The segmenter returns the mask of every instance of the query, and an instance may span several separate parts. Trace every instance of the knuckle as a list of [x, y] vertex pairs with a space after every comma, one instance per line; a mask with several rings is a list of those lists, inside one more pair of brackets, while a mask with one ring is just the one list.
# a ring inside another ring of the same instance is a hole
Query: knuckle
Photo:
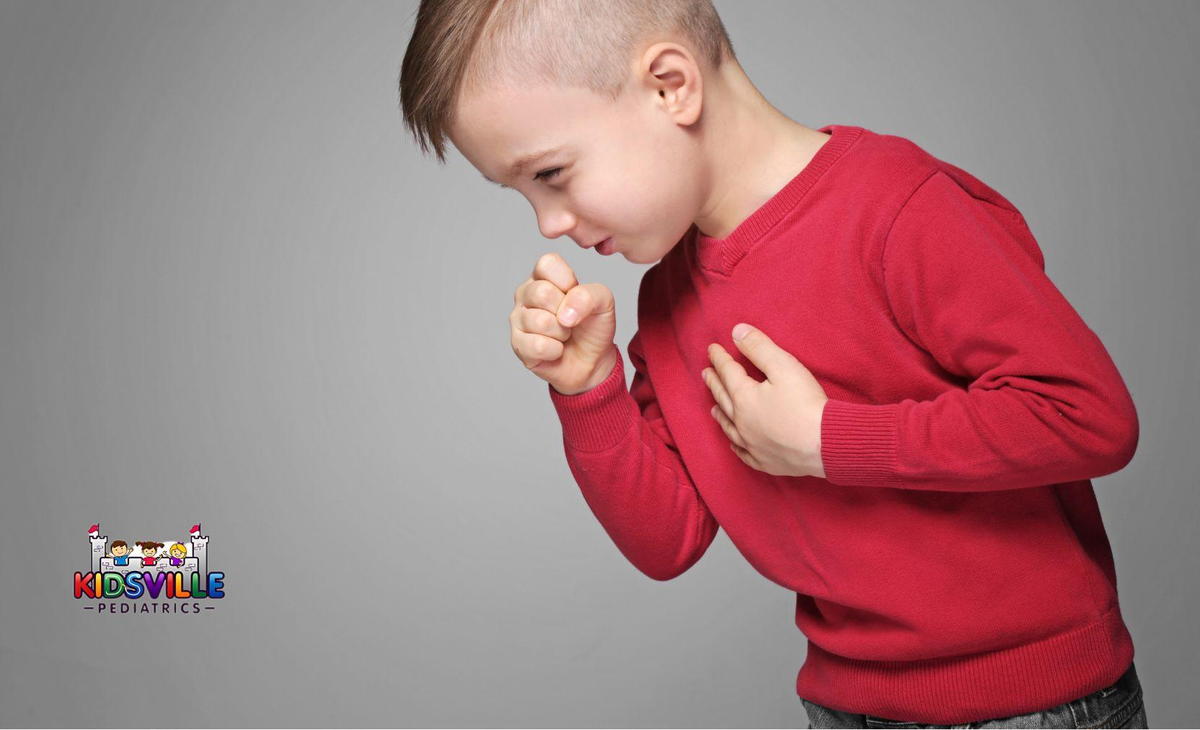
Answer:
[[536, 343], [537, 337], [527, 332], [521, 331], [514, 336], [513, 345], [514, 350], [522, 359], [526, 359], [535, 355], [534, 349], [533, 345]]
[[518, 302], [524, 299], [531, 285], [535, 284], [537, 280], [532, 276], [526, 278], [519, 286], [516, 293], [515, 300]]
[[552, 283], [546, 280], [538, 280], [531, 288], [529, 296], [530, 303], [541, 308], [546, 308], [553, 305], [554, 300], [554, 292], [557, 290]]
[[525, 289], [521, 298], [521, 304], [527, 307], [532, 306], [536, 306], [542, 281], [538, 280], [530, 283]]
[[545, 271], [547, 267], [554, 265], [560, 260], [560, 256], [555, 252], [548, 252], [539, 256], [534, 269], [540, 272]]
[[545, 280], [552, 276], [554, 272], [563, 269], [570, 270], [565, 261], [557, 252], [547, 252], [539, 257], [535, 265], [534, 272], [534, 278], [541, 280]]
[[560, 334], [564, 328], [559, 323], [555, 314], [543, 309], [544, 310], [533, 310], [531, 313], [537, 320], [536, 326], [539, 332], [552, 336]]
[[539, 337], [537, 344], [537, 358], [543, 360], [554, 360], [560, 356], [556, 351], [556, 342], [550, 338], [544, 337]]
[[541, 338], [534, 338], [530, 344], [528, 350], [530, 356], [540, 359], [545, 357], [545, 351], [544, 340]]
[[523, 316], [524, 328], [527, 332], [536, 333], [544, 333], [545, 329], [545, 321], [544, 317], [553, 315], [543, 309], [526, 309]]
[[743, 399], [744, 393], [740, 384], [727, 388], [727, 394], [730, 401], [735, 404]]

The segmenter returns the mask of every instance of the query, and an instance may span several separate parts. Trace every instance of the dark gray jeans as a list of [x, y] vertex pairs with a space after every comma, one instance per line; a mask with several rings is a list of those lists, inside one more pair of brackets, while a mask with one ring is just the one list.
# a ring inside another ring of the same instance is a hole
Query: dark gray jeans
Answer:
[[1123, 676], [1113, 685], [1072, 701], [1039, 712], [953, 725], [928, 725], [840, 711], [825, 707], [801, 698], [808, 716], [810, 728], [1148, 728], [1142, 690], [1133, 663]]

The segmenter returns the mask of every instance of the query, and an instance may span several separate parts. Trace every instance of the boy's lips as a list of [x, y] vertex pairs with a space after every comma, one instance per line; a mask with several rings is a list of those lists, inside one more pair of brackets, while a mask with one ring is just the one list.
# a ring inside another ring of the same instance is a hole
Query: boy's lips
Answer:
[[610, 236], [594, 246], [595, 250], [602, 255], [610, 255], [615, 251], [611, 236]]

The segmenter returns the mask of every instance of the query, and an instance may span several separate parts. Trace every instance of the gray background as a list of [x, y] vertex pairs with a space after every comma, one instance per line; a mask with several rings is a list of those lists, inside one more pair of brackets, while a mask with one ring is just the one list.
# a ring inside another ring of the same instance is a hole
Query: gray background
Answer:
[[[546, 386], [512, 357], [507, 322], [513, 291], [542, 252], [560, 251], [586, 281], [603, 281], [617, 293], [622, 348], [633, 333], [640, 266], [580, 251], [569, 239], [544, 240], [520, 194], [491, 187], [454, 151], [445, 168], [422, 156], [401, 126], [395, 84], [417, 3], [36, 2], [0, 4], [0, 721], [5, 725], [807, 726], [793, 685], [806, 645], [793, 623], [794, 594], [760, 577], [721, 533], [702, 562], [674, 582], [653, 582], [626, 563], [589, 511], [568, 471]], [[718, 2], [742, 63], [760, 90], [787, 115], [812, 127], [839, 122], [906, 137], [994, 186], [1022, 210], [1044, 249], [1048, 273], [1109, 349], [1137, 402], [1142, 437], [1133, 463], [1094, 484], [1116, 556], [1121, 597], [1153, 726], [1195, 725], [1197, 632], [1197, 376], [1198, 170], [1200, 4], [1192, 2]], [[71, 575], [88, 567], [87, 525], [98, 520], [110, 539], [175, 534], [199, 520], [210, 537], [210, 567], [225, 570], [228, 595], [213, 612], [192, 616], [97, 616], [71, 597]]]

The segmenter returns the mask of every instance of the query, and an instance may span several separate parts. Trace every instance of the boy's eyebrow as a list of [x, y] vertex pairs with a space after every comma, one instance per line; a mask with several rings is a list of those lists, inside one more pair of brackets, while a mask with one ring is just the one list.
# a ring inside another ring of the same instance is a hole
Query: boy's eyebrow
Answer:
[[[561, 147], [555, 147], [524, 155], [520, 157], [509, 166], [509, 176], [515, 176], [522, 172], [526, 167], [544, 158], [557, 153], [564, 149]], [[503, 188], [509, 187], [490, 179], [485, 175], [483, 175], [484, 179]]]

